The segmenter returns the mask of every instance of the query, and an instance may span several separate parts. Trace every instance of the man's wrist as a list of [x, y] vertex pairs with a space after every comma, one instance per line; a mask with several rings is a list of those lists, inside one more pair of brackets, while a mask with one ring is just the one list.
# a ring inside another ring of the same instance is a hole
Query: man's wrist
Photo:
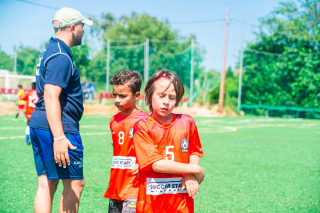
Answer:
[[65, 137], [65, 135], [62, 136], [54, 138], [54, 141], [58, 141], [64, 139]]

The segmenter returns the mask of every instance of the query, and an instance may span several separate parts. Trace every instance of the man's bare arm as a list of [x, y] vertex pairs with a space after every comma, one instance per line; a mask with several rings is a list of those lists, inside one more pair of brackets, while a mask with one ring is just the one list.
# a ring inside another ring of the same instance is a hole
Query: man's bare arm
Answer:
[[[52, 133], [54, 138], [63, 137], [64, 133], [61, 118], [61, 111], [59, 97], [63, 88], [55, 85], [47, 84], [46, 83], [44, 91], [44, 98], [47, 117], [48, 122]], [[68, 148], [73, 150], [78, 147], [73, 146], [68, 139], [64, 137], [64, 138], [60, 140], [54, 142], [53, 146], [54, 156], [55, 162], [59, 164], [59, 166], [63, 165], [64, 168], [66, 168], [66, 163], [70, 166], [70, 162], [68, 152]]]

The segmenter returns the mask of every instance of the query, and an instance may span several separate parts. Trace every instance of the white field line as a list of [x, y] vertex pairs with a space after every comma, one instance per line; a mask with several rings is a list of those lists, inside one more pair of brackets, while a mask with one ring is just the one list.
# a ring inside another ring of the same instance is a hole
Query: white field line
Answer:
[[204, 120], [200, 121], [197, 121], [196, 124], [207, 124], [210, 123], [208, 124], [222, 123], [226, 123], [226, 121], [224, 120]]
[[[83, 133], [79, 134], [82, 136], [87, 135], [108, 135], [111, 133], [109, 132], [94, 132], [90, 133]], [[4, 137], [0, 137], [0, 140], [6, 140], [17, 139], [24, 138], [27, 136], [23, 135], [25, 136], [12, 136]]]
[[267, 118], [265, 119], [248, 119], [235, 121], [225, 122], [228, 124], [232, 124], [249, 123], [253, 123], [270, 122], [293, 122], [291, 121], [299, 122], [304, 120], [300, 118], [296, 119], [269, 119], [271, 118], [267, 119]]
[[[291, 121], [299, 122], [304, 120], [300, 118], [296, 119], [286, 119], [288, 120], [280, 119], [275, 119], [267, 118], [265, 119], [246, 119], [235, 121], [229, 121], [217, 119], [218, 120], [213, 119], [207, 120], [198, 121], [195, 123], [200, 124], [213, 124], [217, 123], [230, 124], [234, 124], [255, 123], [272, 122], [281, 122], [279, 123], [286, 122], [293, 122]], [[320, 125], [320, 122], [319, 123]]]
[[109, 129], [109, 126], [107, 125], [80, 125], [80, 129], [83, 128], [100, 128], [98, 129], [104, 128]]
[[228, 126], [224, 127], [221, 127], [213, 129], [214, 128], [203, 128], [199, 129], [199, 133], [220, 133], [229, 132], [233, 132], [237, 131], [237, 128]]
[[310, 124], [294, 125], [290, 124], [260, 124], [244, 126], [236, 126], [236, 128], [253, 128], [270, 127], [284, 127], [295, 128], [312, 129], [320, 129], [320, 125], [319, 127], [315, 126], [318, 124], [314, 123], [312, 123]]
[[107, 135], [112, 133], [108, 132], [93, 132], [91, 133], [80, 133], [80, 136], [87, 135]]
[[245, 123], [260, 122], [275, 122], [278, 120], [274, 119], [243, 119], [245, 120], [231, 121], [226, 123], [229, 124], [238, 124]]
[[[17, 121], [18, 122], [26, 122], [25, 116], [20, 115]], [[11, 120], [11, 122], [13, 118], [14, 120], [14, 117], [10, 117], [12, 118], [1, 118], [1, 120]], [[21, 116], [21, 117], [20, 118], [20, 116]], [[22, 117], [24, 118], [21, 118]]]
[[[93, 128], [100, 129], [109, 129], [109, 126], [107, 125], [83, 125], [84, 126], [80, 126], [80, 130], [82, 128], [86, 129], [87, 128], [91, 128], [95, 129]], [[13, 130], [24, 129], [27, 127], [1, 127], [0, 130]]]
[[287, 127], [291, 128], [310, 129], [319, 129], [320, 131], [320, 126], [316, 126], [318, 125], [315, 123], [311, 123], [309, 124], [296, 125], [288, 124], [260, 124], [244, 126], [236, 126], [230, 127], [232, 126], [227, 126], [223, 127], [219, 126], [215, 128], [200, 128], [198, 129], [199, 133], [219, 133], [230, 132], [234, 132], [238, 131], [238, 129], [256, 128], [275, 127]]
[[0, 140], [3, 140], [8, 139], [6, 140], [15, 139], [25, 138], [27, 136], [23, 135], [25, 136], [14, 136], [4, 137], [0, 137]]
[[26, 129], [26, 127], [1, 127], [0, 130], [15, 130], [22, 129]]

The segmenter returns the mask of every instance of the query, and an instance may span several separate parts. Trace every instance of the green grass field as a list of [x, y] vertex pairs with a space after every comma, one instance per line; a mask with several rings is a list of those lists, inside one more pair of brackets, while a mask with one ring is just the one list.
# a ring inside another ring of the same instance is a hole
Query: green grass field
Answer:
[[[309, 120], [251, 117], [237, 117], [213, 118], [195, 117], [204, 151], [204, 156], [200, 163], [206, 174], [205, 181], [201, 184], [199, 193], [195, 199], [195, 206], [196, 212], [315, 212], [320, 212], [320, 120]], [[25, 144], [24, 134], [26, 125], [22, 117], [18, 122], [11, 121], [12, 116], [1, 116], [0, 121], [0, 212], [33, 212], [33, 201], [37, 187], [37, 178], [32, 151], [32, 147]], [[102, 197], [107, 188], [112, 157], [111, 137], [108, 123], [110, 116], [96, 116], [84, 116], [81, 122], [81, 134], [84, 146], [84, 172], [86, 184], [81, 198], [80, 212], [106, 212], [108, 207], [108, 200]], [[59, 199], [62, 189], [61, 184], [57, 191], [53, 206], [53, 212], [57, 212]]]

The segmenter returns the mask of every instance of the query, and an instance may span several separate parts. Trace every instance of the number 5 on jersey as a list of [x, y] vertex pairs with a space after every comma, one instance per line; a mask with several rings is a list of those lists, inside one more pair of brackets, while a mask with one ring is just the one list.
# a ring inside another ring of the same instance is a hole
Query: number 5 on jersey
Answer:
[[[166, 146], [166, 160], [168, 160], [174, 161], [174, 152], [173, 152], [168, 149], [172, 149], [175, 147], [173, 146]], [[171, 157], [169, 160], [168, 156], [169, 154]]]

